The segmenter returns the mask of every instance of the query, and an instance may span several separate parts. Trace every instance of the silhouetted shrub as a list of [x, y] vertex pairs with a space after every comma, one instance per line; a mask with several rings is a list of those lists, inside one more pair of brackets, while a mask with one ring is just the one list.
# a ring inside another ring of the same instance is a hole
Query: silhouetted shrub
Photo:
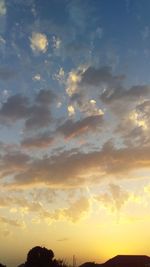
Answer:
[[52, 250], [48, 250], [48, 249], [44, 247], [36, 246], [29, 251], [27, 255], [27, 260], [25, 264], [25, 267], [53, 267], [54, 265], [54, 261], [52, 260], [54, 256], [54, 254]]

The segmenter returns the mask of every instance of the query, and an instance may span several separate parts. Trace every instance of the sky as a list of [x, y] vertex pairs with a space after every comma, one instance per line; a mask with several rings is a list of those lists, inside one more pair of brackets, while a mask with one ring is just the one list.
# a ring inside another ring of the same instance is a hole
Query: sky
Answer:
[[0, 198], [0, 262], [13, 267], [25, 261], [27, 253], [31, 248], [37, 245], [46, 247], [53, 250], [56, 258], [65, 259], [68, 263], [72, 263], [72, 258], [74, 254], [78, 265], [87, 261], [103, 262], [112, 257], [119, 254], [141, 254], [150, 255], [150, 188], [150, 59], [150, 0], [5, 0], [0, 0], [0, 185], [1, 189]]

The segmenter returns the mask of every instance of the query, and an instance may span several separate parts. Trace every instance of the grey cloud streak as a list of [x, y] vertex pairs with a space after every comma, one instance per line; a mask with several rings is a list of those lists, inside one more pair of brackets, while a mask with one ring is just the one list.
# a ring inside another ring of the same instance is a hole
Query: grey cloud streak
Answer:
[[[124, 178], [128, 179], [128, 176], [131, 172], [136, 170], [145, 168], [149, 168], [150, 160], [150, 147], [136, 147], [122, 148], [118, 149], [109, 144], [105, 144], [102, 149], [103, 150], [90, 152], [87, 154], [82, 152], [70, 151], [61, 153], [55, 156], [44, 156], [43, 158], [29, 162], [26, 166], [25, 171], [21, 171], [16, 175], [14, 176], [14, 180], [6, 186], [10, 186], [20, 187], [37, 185], [41, 183], [48, 187], [57, 188], [67, 188], [78, 187], [82, 186], [86, 184], [93, 184], [104, 179], [108, 176]], [[96, 178], [93, 176], [96, 175]]]
[[92, 115], [94, 116], [89, 116], [74, 122], [72, 119], [68, 120], [61, 125], [56, 131], [57, 132], [62, 134], [66, 138], [71, 138], [79, 136], [82, 134], [83, 134], [94, 131], [99, 128], [102, 127], [103, 123], [103, 116], [101, 115]]
[[53, 144], [55, 140], [54, 141], [54, 137], [51, 136], [51, 135], [47, 133], [42, 133], [44, 134], [28, 137], [24, 138], [21, 142], [21, 146], [25, 148], [31, 149], [35, 148], [36, 149], [42, 149], [47, 148]]
[[0, 178], [4, 178], [8, 175], [12, 175], [19, 172], [24, 170], [24, 172], [31, 158], [30, 157], [30, 156], [24, 153], [17, 151], [10, 151], [12, 152], [7, 152], [4, 154], [0, 156]]
[[101, 94], [100, 99], [104, 102], [108, 104], [118, 100], [123, 101], [129, 101], [130, 102], [135, 100], [139, 100], [140, 97], [144, 96], [148, 96], [150, 93], [150, 86], [144, 85], [136, 85], [138, 86], [133, 86], [129, 89], [127, 90], [122, 87], [118, 88], [109, 89], [109, 88]]
[[89, 133], [95, 132], [99, 129], [101, 132], [104, 123], [103, 116], [104, 115], [94, 115], [92, 116], [88, 116], [79, 120], [75, 121], [71, 119], [67, 120], [52, 132], [47, 132], [32, 136], [28, 137], [25, 137], [21, 142], [21, 146], [25, 148], [32, 149], [32, 148], [39, 149], [43, 149], [49, 147], [57, 142], [58, 135], [59, 136], [61, 136], [68, 140], [80, 137], [80, 136], [85, 135]]

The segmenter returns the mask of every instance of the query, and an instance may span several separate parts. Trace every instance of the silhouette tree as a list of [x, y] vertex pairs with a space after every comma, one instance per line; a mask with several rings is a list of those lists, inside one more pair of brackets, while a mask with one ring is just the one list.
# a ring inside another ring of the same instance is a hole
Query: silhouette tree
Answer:
[[48, 249], [44, 247], [36, 246], [29, 251], [27, 255], [27, 260], [25, 264], [25, 267], [54, 267], [54, 265], [55, 265], [53, 260], [54, 256], [54, 254], [52, 250], [48, 250]]

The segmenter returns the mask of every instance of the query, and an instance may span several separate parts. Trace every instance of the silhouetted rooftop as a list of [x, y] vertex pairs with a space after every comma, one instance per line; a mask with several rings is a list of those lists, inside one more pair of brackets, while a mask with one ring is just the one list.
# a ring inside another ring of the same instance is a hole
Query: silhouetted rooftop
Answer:
[[93, 262], [87, 262], [81, 265], [80, 267], [150, 267], [150, 257], [149, 257], [145, 255], [118, 255], [114, 257], [105, 262], [106, 263], [101, 264], [97, 264]]
[[109, 260], [104, 263], [104, 266], [111, 266], [124, 267], [124, 266], [128, 267], [132, 266], [132, 267], [136, 266], [134, 267], [150, 266], [150, 257], [149, 257], [145, 255], [118, 255]]

